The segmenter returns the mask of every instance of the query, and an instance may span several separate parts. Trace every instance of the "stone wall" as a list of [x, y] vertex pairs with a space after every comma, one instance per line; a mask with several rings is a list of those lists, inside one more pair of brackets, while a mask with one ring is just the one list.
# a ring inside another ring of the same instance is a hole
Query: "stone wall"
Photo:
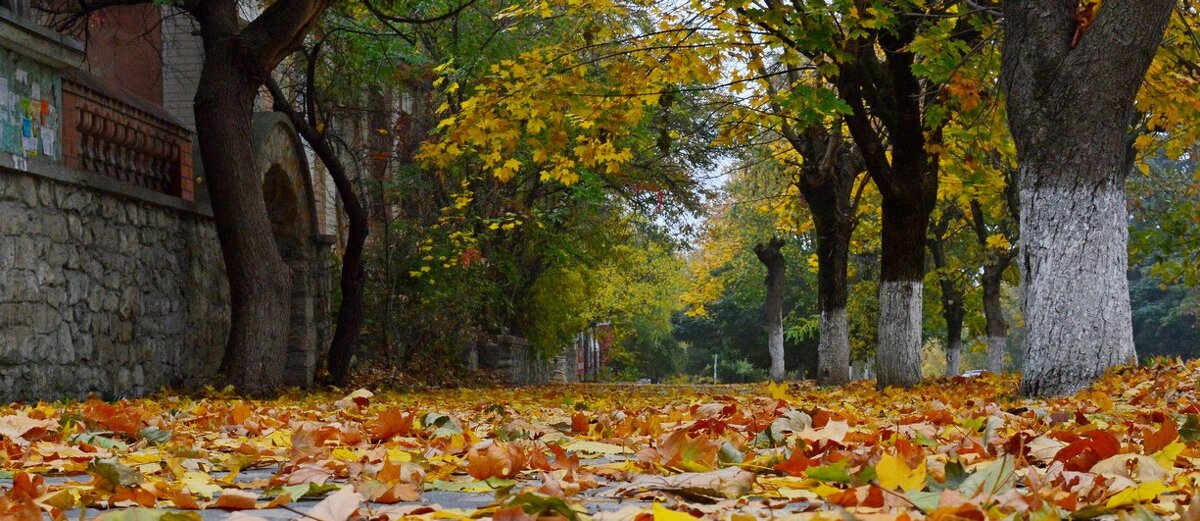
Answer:
[[30, 171], [22, 172], [0, 160], [0, 400], [80, 397], [94, 391], [111, 398], [149, 393], [163, 386], [188, 387], [205, 382], [217, 369], [228, 326], [228, 293], [215, 229], [204, 209], [181, 200], [51, 164], [29, 162]]
[[548, 360], [544, 359], [530, 344], [526, 339], [516, 336], [501, 334], [486, 339], [464, 353], [465, 362], [470, 369], [488, 369], [498, 372], [507, 384], [515, 386], [543, 385], [550, 383], [567, 383], [578, 381], [574, 374], [575, 360], [575, 346], [569, 346], [560, 354]]

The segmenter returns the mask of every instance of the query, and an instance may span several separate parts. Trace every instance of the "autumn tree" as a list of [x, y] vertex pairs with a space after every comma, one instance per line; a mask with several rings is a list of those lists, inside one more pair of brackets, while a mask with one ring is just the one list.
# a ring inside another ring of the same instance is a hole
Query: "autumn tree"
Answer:
[[[748, 377], [746, 364], [763, 370], [763, 377], [768, 377], [772, 361], [769, 352], [761, 347], [770, 344], [770, 328], [764, 327], [763, 304], [767, 299], [769, 271], [755, 253], [755, 244], [767, 245], [777, 236], [781, 241], [780, 256], [784, 264], [782, 290], [783, 353], [785, 364], [802, 374], [815, 376], [819, 312], [815, 292], [815, 234], [802, 199], [793, 183], [795, 168], [772, 153], [774, 149], [749, 147], [739, 162], [727, 171], [728, 178], [710, 204], [707, 217], [688, 259], [690, 277], [688, 290], [681, 296], [688, 308], [675, 319], [678, 339], [689, 343], [689, 367], [693, 374], [708, 375], [712, 372], [713, 353], [719, 355], [718, 373], [736, 379]], [[784, 153], [793, 153], [785, 142], [775, 141]]]
[[1174, 0], [1107, 0], [1094, 10], [1070, 0], [1005, 2], [1002, 83], [1006, 92], [1008, 118], [1020, 165], [1020, 259], [1027, 338], [1022, 394], [1029, 396], [1069, 393], [1085, 386], [1111, 366], [1134, 360], [1128, 280], [1127, 221], [1124, 181], [1134, 162], [1134, 102], [1163, 35], [1174, 6]]
[[734, 8], [745, 19], [785, 47], [817, 65], [844, 106], [844, 122], [864, 160], [865, 168], [882, 195], [883, 225], [877, 363], [879, 385], [911, 386], [919, 380], [923, 283], [925, 268], [925, 233], [936, 199], [938, 179], [938, 147], [948, 111], [935, 109], [939, 90], [979, 36], [974, 15], [959, 14], [957, 2], [929, 5], [918, 2], [875, 2], [862, 5], [765, 2], [738, 3]]

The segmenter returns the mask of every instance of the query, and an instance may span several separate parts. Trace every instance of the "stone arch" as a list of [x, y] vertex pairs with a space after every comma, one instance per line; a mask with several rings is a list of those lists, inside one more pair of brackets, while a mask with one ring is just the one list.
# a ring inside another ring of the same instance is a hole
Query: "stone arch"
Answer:
[[263, 193], [277, 246], [292, 275], [291, 310], [287, 360], [287, 384], [306, 387], [313, 383], [324, 333], [327, 316], [323, 309], [326, 295], [324, 265], [329, 248], [318, 237], [315, 200], [306, 151], [291, 123], [280, 113], [260, 113], [255, 115], [252, 137], [255, 153], [256, 169], [260, 176]]

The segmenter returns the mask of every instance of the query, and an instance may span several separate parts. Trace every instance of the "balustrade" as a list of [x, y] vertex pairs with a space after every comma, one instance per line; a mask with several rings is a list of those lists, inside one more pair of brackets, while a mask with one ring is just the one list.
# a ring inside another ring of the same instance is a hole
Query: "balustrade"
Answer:
[[67, 166], [127, 182], [144, 188], [189, 200], [193, 199], [191, 140], [189, 132], [174, 122], [160, 109], [131, 95], [107, 89], [97, 80], [80, 71], [72, 71], [63, 78], [64, 123], [63, 134], [63, 155]]

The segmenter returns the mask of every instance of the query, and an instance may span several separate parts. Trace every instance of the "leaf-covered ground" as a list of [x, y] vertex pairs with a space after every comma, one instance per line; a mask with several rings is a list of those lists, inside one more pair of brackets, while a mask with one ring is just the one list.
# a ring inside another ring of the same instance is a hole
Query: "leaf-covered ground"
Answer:
[[[271, 401], [250, 401], [227, 396], [191, 397], [167, 395], [133, 401], [13, 405], [0, 410], [0, 463], [6, 472], [0, 504], [0, 518], [104, 516], [109, 519], [193, 519], [217, 514], [246, 519], [280, 511], [309, 519], [468, 518], [525, 519], [556, 517], [609, 519], [772, 518], [1053, 519], [1070, 515], [1146, 518], [1165, 516], [1200, 519], [1195, 490], [1200, 477], [1200, 405], [1196, 393], [1200, 362], [1115, 371], [1090, 389], [1062, 399], [1026, 401], [1013, 398], [1015, 377], [954, 378], [903, 391], [876, 392], [867, 382], [825, 391], [800, 383], [787, 386], [563, 386], [521, 389], [442, 391], [407, 396], [357, 391], [348, 395], [297, 395]], [[441, 505], [438, 499], [472, 497], [479, 501]]]

